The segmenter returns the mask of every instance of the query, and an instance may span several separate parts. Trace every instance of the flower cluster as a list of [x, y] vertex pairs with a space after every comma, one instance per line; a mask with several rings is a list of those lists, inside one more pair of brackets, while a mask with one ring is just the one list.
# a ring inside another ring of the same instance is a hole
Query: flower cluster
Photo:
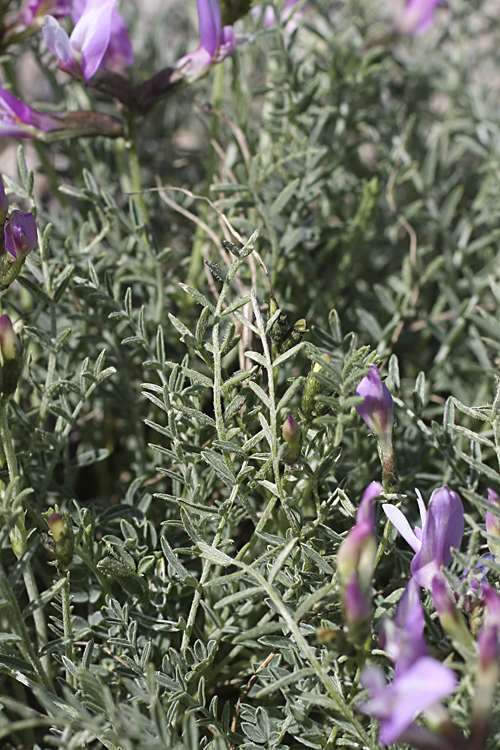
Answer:
[[370, 699], [358, 706], [358, 710], [379, 719], [380, 725], [380, 742], [385, 745], [399, 740], [412, 742], [416, 734], [423, 735], [427, 731], [415, 723], [415, 717], [432, 708], [435, 712], [437, 702], [454, 691], [457, 685], [457, 679], [453, 671], [428, 655], [423, 633], [424, 627], [424, 616], [420, 598], [420, 589], [415, 579], [411, 579], [400, 600], [393, 620], [386, 619], [383, 624], [380, 637], [380, 644], [393, 662], [395, 675], [393, 681], [388, 686], [381, 667], [373, 666], [365, 668], [361, 680], [370, 693]]
[[[26, 0], [21, 9], [8, 16], [0, 32], [1, 43], [4, 48], [38, 31], [43, 25], [43, 38], [61, 70], [113, 96], [128, 107], [144, 113], [159, 99], [180, 83], [189, 83], [200, 77], [211, 67], [234, 53], [237, 43], [232, 23], [248, 10], [249, 4], [244, 2], [240, 9], [230, 14], [230, 24], [224, 24], [223, 15], [228, 15], [226, 4], [221, 8], [220, 0], [196, 0], [199, 23], [200, 43], [197, 49], [181, 58], [136, 89], [124, 74], [134, 61], [132, 45], [126, 24], [116, 7], [118, 0]], [[57, 114], [45, 114], [31, 108], [0, 86], [0, 137], [34, 138], [44, 141], [98, 134], [114, 137], [123, 134], [123, 127], [114, 118], [95, 112], [68, 112]], [[403, 11], [393, 24], [392, 31], [402, 34], [418, 34], [429, 26], [439, 0], [408, 0]], [[295, 29], [305, 9], [303, 4], [296, 8], [297, 0], [285, 0], [279, 21], [290, 32]], [[269, 28], [275, 21], [274, 11], [269, 5], [264, 12], [264, 25]], [[74, 25], [69, 35], [63, 26], [69, 16]]]
[[3, 240], [0, 244], [2, 255], [0, 262], [0, 291], [6, 290], [19, 273], [23, 263], [27, 256], [35, 247], [37, 243], [37, 229], [35, 219], [32, 213], [24, 213], [18, 210], [13, 210], [7, 218], [8, 210], [8, 204], [2, 179], [0, 178], [0, 223], [3, 228]]
[[365, 637], [370, 618], [371, 585], [376, 553], [374, 500], [381, 494], [382, 488], [381, 484], [373, 481], [364, 492], [356, 517], [356, 522], [339, 548], [337, 558], [337, 567], [344, 618], [349, 631], [357, 640]]
[[[473, 572], [464, 574], [470, 584], [465, 597], [459, 595], [459, 586], [452, 586], [453, 577], [444, 573], [452, 561], [453, 549], [460, 549], [464, 532], [464, 508], [459, 494], [445, 485], [434, 490], [427, 507], [420, 492], [416, 491], [420, 525], [412, 527], [401, 509], [388, 501], [382, 504], [384, 514], [414, 552], [410, 565], [411, 578], [399, 602], [393, 619], [385, 618], [380, 628], [379, 643], [393, 663], [394, 675], [389, 684], [382, 669], [374, 664], [364, 668], [361, 680], [369, 695], [357, 708], [380, 722], [380, 742], [385, 745], [399, 740], [418, 748], [432, 747], [441, 750], [466, 747], [466, 742], [462, 734], [453, 724], [447, 710], [438, 702], [456, 690], [457, 679], [453, 671], [428, 654], [424, 638], [424, 617], [420, 598], [422, 589], [429, 591], [443, 630], [464, 659], [476, 667], [476, 689], [473, 700], [471, 729], [467, 747], [484, 748], [488, 737], [495, 691], [499, 679], [500, 595], [486, 582], [487, 560], [500, 554], [500, 497], [493, 489], [487, 490], [491, 509], [485, 513], [489, 552], [479, 560]], [[356, 523], [339, 549], [338, 562], [340, 593], [346, 628], [351, 632], [353, 621], [362, 619], [366, 629], [370, 614], [368, 592], [365, 588], [361, 597], [358, 575], [362, 554], [370, 556], [369, 575], [373, 574], [375, 535], [374, 516], [367, 516], [362, 503]], [[354, 407], [377, 439], [383, 468], [388, 455], [393, 456], [394, 403], [377, 367], [373, 366], [355, 391], [364, 400]], [[430, 720], [431, 729], [414, 721], [422, 714]], [[476, 616], [484, 620], [478, 634], [473, 623]], [[356, 583], [355, 596], [349, 589]], [[470, 624], [466, 620], [467, 614], [471, 614]], [[349, 569], [345, 559], [352, 561]]]
[[462, 502], [458, 494], [444, 486], [433, 492], [427, 510], [420, 492], [417, 491], [417, 499], [421, 520], [422, 527], [416, 527], [412, 530], [403, 512], [391, 504], [385, 503], [382, 507], [387, 517], [414, 551], [415, 555], [412, 561], [410, 570], [412, 575], [420, 586], [427, 589], [431, 589], [434, 576], [439, 572], [442, 566], [447, 566], [451, 562], [452, 556], [451, 549], [460, 547], [464, 530], [464, 512]]
[[[358, 705], [358, 710], [380, 721], [380, 741], [384, 746], [400, 740], [418, 748], [430, 747], [440, 750], [466, 747], [464, 737], [439, 701], [455, 691], [458, 681], [453, 671], [428, 654], [424, 638], [424, 617], [420, 597], [421, 587], [431, 590], [433, 602], [443, 628], [464, 658], [476, 664], [476, 685], [473, 699], [471, 729], [467, 747], [484, 748], [490, 728], [492, 707], [499, 677], [500, 595], [484, 579], [481, 584], [481, 593], [476, 605], [481, 610], [485, 608], [483, 624], [475, 640], [457, 605], [457, 597], [441, 570], [451, 562], [451, 547], [460, 545], [463, 532], [463, 507], [458, 495], [445, 486], [434, 491], [427, 511], [420, 496], [418, 500], [422, 519], [422, 528], [411, 529], [401, 512], [385, 503], [383, 510], [415, 552], [411, 567], [412, 577], [399, 601], [393, 620], [385, 616], [380, 627], [379, 644], [393, 663], [394, 677], [388, 684], [383, 670], [374, 664], [364, 668], [361, 679], [369, 694], [369, 699]], [[427, 716], [433, 729], [415, 722], [420, 715]], [[345, 612], [346, 624], [350, 628], [349, 617]], [[349, 534], [355, 535], [356, 525]]]
[[[37, 229], [35, 219], [32, 213], [25, 213], [15, 209], [8, 214], [9, 207], [2, 178], [0, 176], [0, 225], [3, 229], [3, 235], [0, 239], [0, 291], [5, 292], [19, 274], [27, 256], [35, 247], [37, 243]], [[15, 332], [10, 318], [6, 315], [0, 315], [0, 392], [3, 397], [8, 397], [15, 392], [23, 367], [23, 348], [20, 340]]]
[[[38, 30], [43, 22], [43, 37], [61, 70], [103, 90], [120, 100], [129, 107], [145, 111], [172, 87], [182, 81], [189, 82], [204, 74], [205, 70], [233, 53], [237, 45], [232, 26], [223, 26], [219, 0], [197, 0], [201, 43], [196, 51], [182, 58], [165, 70], [157, 74], [137, 90], [123, 74], [134, 63], [132, 45], [125, 22], [116, 7], [118, 0], [27, 0], [26, 5], [9, 19], [4, 27], [2, 41], [5, 47]], [[96, 112], [70, 112], [46, 114], [31, 108], [10, 92], [0, 86], [0, 137], [33, 138], [44, 141], [98, 134], [114, 137], [122, 134], [124, 125], [116, 118]], [[62, 24], [68, 15], [75, 26], [69, 36]]]

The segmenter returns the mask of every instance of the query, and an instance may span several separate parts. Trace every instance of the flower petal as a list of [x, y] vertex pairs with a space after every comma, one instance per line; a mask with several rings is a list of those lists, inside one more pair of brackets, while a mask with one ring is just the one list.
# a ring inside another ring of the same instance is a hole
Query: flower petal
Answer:
[[121, 73], [128, 67], [132, 65], [134, 58], [132, 46], [126, 25], [121, 15], [118, 10], [114, 7], [111, 20], [111, 33], [109, 43], [102, 64], [106, 69]]
[[427, 589], [431, 588], [433, 578], [443, 565], [448, 565], [452, 559], [451, 547], [459, 548], [462, 540], [464, 529], [464, 514], [462, 502], [458, 494], [444, 486], [433, 492], [430, 502], [423, 532], [420, 550], [415, 556], [411, 564], [411, 571], [420, 586]]
[[382, 491], [382, 486], [379, 482], [373, 481], [366, 488], [361, 500], [356, 516], [356, 523], [358, 524], [364, 521], [370, 522], [373, 528], [375, 528], [375, 512], [373, 502], [377, 497], [379, 497]]
[[45, 42], [52, 53], [57, 59], [60, 69], [77, 76], [80, 74], [80, 64], [76, 57], [75, 52], [66, 31], [62, 28], [54, 17], [47, 15], [45, 18], [45, 24], [43, 30], [43, 35]]
[[387, 517], [405, 540], [415, 552], [419, 552], [422, 543], [411, 528], [405, 516], [400, 509], [389, 503], [386, 503], [382, 505], [383, 510]]
[[201, 44], [209, 54], [212, 60], [216, 56], [219, 47], [222, 27], [222, 19], [220, 7], [218, 0], [197, 0], [197, 6], [199, 22], [199, 27]]
[[376, 366], [372, 364], [368, 374], [361, 381], [355, 391], [356, 396], [364, 397], [363, 402], [355, 406], [356, 411], [381, 443], [390, 447], [394, 423], [394, 407], [392, 397], [387, 387], [382, 381], [381, 373]]
[[395, 742], [412, 723], [417, 716], [441, 699], [453, 692], [457, 684], [457, 678], [453, 671], [431, 657], [425, 656], [416, 661], [407, 671], [395, 678], [389, 686], [383, 687], [378, 673], [369, 672], [367, 680], [366, 669], [362, 675], [362, 682], [371, 692], [371, 699], [357, 707], [359, 711], [372, 716], [380, 721], [380, 741], [385, 745]]
[[406, 6], [394, 25], [395, 30], [404, 34], [419, 34], [426, 30], [432, 22], [435, 9], [441, 0], [407, 0]]
[[82, 54], [81, 65], [83, 75], [86, 81], [90, 80], [100, 66], [109, 44], [111, 33], [111, 26], [113, 10], [117, 0], [89, 0], [69, 39], [74, 49]]
[[381, 646], [387, 653], [395, 665], [396, 675], [407, 670], [416, 661], [427, 654], [427, 650], [423, 635], [424, 627], [424, 614], [420, 599], [420, 587], [413, 577], [409, 582], [397, 606], [395, 615], [393, 620], [383, 618], [379, 641]]

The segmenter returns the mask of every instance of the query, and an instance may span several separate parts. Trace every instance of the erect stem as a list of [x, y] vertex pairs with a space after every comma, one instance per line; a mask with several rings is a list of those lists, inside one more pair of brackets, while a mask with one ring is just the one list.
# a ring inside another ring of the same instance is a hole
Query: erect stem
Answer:
[[11, 481], [19, 476], [17, 461], [6, 413], [7, 404], [0, 400], [0, 439], [1, 439], [8, 467], [9, 477]]
[[[74, 647], [71, 640], [72, 636], [71, 604], [70, 591], [70, 572], [66, 571], [64, 575], [65, 582], [61, 591], [63, 620], [64, 636], [68, 641], [65, 646], [65, 654], [68, 660], [74, 661]], [[66, 678], [69, 684], [75, 686], [74, 679], [70, 671], [67, 668], [66, 673]]]

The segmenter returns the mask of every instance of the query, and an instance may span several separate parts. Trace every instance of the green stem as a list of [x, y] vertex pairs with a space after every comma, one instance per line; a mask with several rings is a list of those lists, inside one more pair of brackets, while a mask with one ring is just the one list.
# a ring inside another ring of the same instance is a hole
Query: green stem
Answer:
[[398, 493], [401, 489], [401, 485], [398, 473], [395, 454], [392, 442], [386, 447], [379, 444], [379, 451], [382, 467], [382, 480], [384, 491], [388, 494]]
[[224, 422], [222, 407], [222, 381], [221, 370], [222, 364], [219, 337], [219, 324], [217, 321], [213, 327], [213, 345], [214, 367], [214, 379], [213, 394], [214, 412], [216, 423], [217, 434], [218, 440], [224, 441], [226, 438], [226, 432]]
[[9, 622], [13, 631], [19, 638], [19, 648], [23, 656], [33, 667], [44, 687], [50, 691], [55, 693], [53, 685], [33, 647], [32, 642], [26, 628], [19, 606], [17, 599], [10, 585], [2, 564], [0, 564], [0, 597], [4, 599], [11, 612], [11, 616]]
[[360, 740], [370, 749], [374, 749], [374, 744], [339, 691], [334, 681], [326, 671], [323, 665], [317, 658], [313, 649], [308, 643], [299, 626], [295, 621], [290, 611], [272, 585], [253, 567], [240, 562], [234, 564], [256, 580], [271, 602], [281, 618], [285, 623], [293, 636], [296, 644], [315, 672], [318, 678], [324, 686], [336, 709], [351, 725]]
[[7, 405], [4, 401], [0, 405], [0, 435], [7, 464], [9, 475], [11, 481], [19, 476], [18, 467], [15, 451], [9, 426], [6, 413]]
[[136, 145], [134, 129], [129, 122], [129, 139], [127, 144], [127, 148], [131, 185], [134, 195], [133, 197], [139, 210], [140, 216], [145, 226], [149, 221], [149, 215], [144, 201], [142, 184], [140, 174], [140, 165]]
[[270, 447], [273, 467], [273, 471], [275, 483], [278, 490], [281, 505], [286, 515], [289, 524], [295, 535], [300, 537], [300, 529], [297, 521], [288, 507], [283, 486], [283, 480], [280, 469], [279, 454], [276, 398], [273, 367], [272, 359], [264, 323], [262, 316], [258, 307], [256, 299], [254, 302], [254, 311], [258, 324], [263, 352], [266, 363], [270, 407], [269, 414], [269, 425], [272, 438]]
[[[65, 582], [61, 591], [62, 609], [63, 618], [64, 638], [68, 641], [65, 646], [65, 655], [69, 661], [74, 662], [74, 647], [71, 640], [73, 633], [72, 628], [71, 609], [70, 586], [70, 573], [68, 570], [65, 575]], [[70, 671], [66, 668], [66, 678], [69, 684], [76, 687], [74, 678]]]
[[68, 198], [64, 193], [59, 191], [59, 187], [61, 184], [61, 179], [60, 175], [54, 167], [49, 159], [47, 145], [35, 140], [33, 143], [44, 170], [46, 176], [49, 181], [53, 195], [56, 196], [60, 203], [62, 208], [69, 208], [69, 202]]
[[[40, 651], [48, 642], [48, 635], [45, 617], [41, 608], [38, 608], [33, 611], [33, 618], [35, 625], [38, 647]], [[39, 593], [32, 567], [29, 561], [23, 568], [23, 578], [30, 603], [35, 602], [39, 597]], [[51, 676], [51, 670], [50, 655], [41, 656], [41, 662], [47, 675]]]
[[[198, 225], [195, 235], [192, 249], [189, 269], [187, 283], [192, 286], [196, 286], [198, 276], [202, 267], [202, 248], [205, 241], [205, 231]], [[214, 113], [211, 124], [210, 137], [211, 141], [207, 161], [207, 167], [205, 185], [205, 195], [210, 198], [210, 189], [213, 182], [213, 175], [215, 170], [216, 160], [216, 153], [212, 143], [218, 137], [219, 121], [219, 117]], [[214, 70], [214, 76], [212, 94], [212, 105], [214, 109], [218, 110], [221, 104], [224, 87], [224, 65], [217, 65]], [[203, 221], [208, 215], [209, 206], [204, 200], [200, 212], [200, 216]]]
[[[9, 472], [9, 477], [11, 481], [19, 477], [17, 461], [6, 413], [6, 403], [0, 404], [0, 434]], [[28, 559], [23, 567], [23, 578], [30, 603], [36, 602], [39, 597], [39, 593], [31, 563]], [[47, 644], [48, 640], [48, 636], [45, 617], [41, 608], [36, 608], [33, 613], [33, 618], [36, 630], [38, 647], [41, 648]], [[47, 655], [42, 658], [40, 663], [43, 673], [50, 682], [50, 657]], [[22, 522], [21, 528], [24, 533], [24, 539], [26, 538], [24, 530], [24, 513], [20, 518]]]
[[392, 526], [391, 521], [387, 520], [384, 530], [383, 535], [378, 548], [377, 552], [374, 566], [374, 570], [376, 569], [384, 553], [391, 534]]
[[[181, 646], [181, 653], [185, 654], [189, 645], [191, 634], [194, 627], [196, 617], [201, 599], [201, 593], [204, 585], [209, 577], [211, 565], [210, 561], [205, 559], [201, 576], [191, 604], [191, 606], [183, 636]], [[220, 543], [230, 510], [238, 493], [239, 486], [237, 483], [234, 487], [228, 502], [227, 508], [219, 523], [212, 545], [216, 549]]]

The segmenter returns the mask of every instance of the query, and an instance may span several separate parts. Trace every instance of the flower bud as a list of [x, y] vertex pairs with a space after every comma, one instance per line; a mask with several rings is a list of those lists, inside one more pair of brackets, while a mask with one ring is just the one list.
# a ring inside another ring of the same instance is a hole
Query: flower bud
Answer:
[[364, 640], [368, 636], [370, 628], [371, 605], [371, 599], [370, 594], [362, 590], [359, 584], [356, 574], [353, 573], [350, 580], [342, 591], [342, 610], [345, 623], [346, 623], [350, 638], [357, 642]]
[[53, 513], [49, 516], [48, 523], [55, 545], [55, 550], [54, 550], [57, 567], [62, 572], [66, 571], [72, 566], [74, 551], [74, 539], [72, 525], [66, 513], [64, 517], [57, 513]]
[[484, 747], [489, 733], [497, 685], [500, 674], [499, 661], [500, 598], [496, 590], [485, 582], [483, 588], [486, 610], [483, 626], [477, 637], [478, 655], [478, 661], [476, 675], [476, 682], [472, 707], [472, 724], [469, 747], [474, 748]]
[[372, 482], [365, 491], [356, 516], [356, 523], [350, 530], [338, 549], [337, 558], [337, 570], [340, 587], [341, 600], [347, 624], [359, 615], [360, 622], [363, 614], [369, 607], [371, 596], [371, 582], [376, 556], [377, 546], [374, 534], [375, 524], [374, 499], [378, 497], [382, 488], [378, 482]]
[[6, 396], [12, 395], [16, 390], [23, 367], [23, 347], [21, 342], [14, 330], [10, 318], [5, 314], [0, 317], [0, 353], [1, 357], [0, 372], [0, 391]]
[[346, 586], [351, 580], [352, 572], [356, 574], [363, 589], [369, 588], [373, 572], [376, 555], [376, 543], [371, 525], [366, 522], [354, 525], [339, 547], [337, 557], [337, 570], [341, 587]]
[[27, 546], [27, 533], [25, 523], [26, 510], [18, 516], [15, 524], [9, 533], [9, 537], [12, 550], [18, 559], [26, 552]]
[[5, 253], [2, 258], [0, 265], [0, 291], [6, 290], [19, 274], [23, 263], [28, 254], [34, 249], [37, 243], [37, 230], [35, 220], [33, 214], [14, 210], [7, 221], [4, 226], [4, 241]]
[[467, 647], [473, 648], [473, 639], [456, 605], [455, 598], [443, 574], [439, 572], [434, 577], [432, 581], [432, 595], [435, 607], [444, 631], [454, 640]]
[[5, 247], [6, 251], [10, 253], [16, 261], [22, 261], [35, 247], [37, 243], [37, 230], [35, 220], [33, 214], [14, 210], [11, 214], [8, 221], [5, 225], [4, 229]]
[[[326, 390], [325, 386], [315, 375], [321, 373], [326, 374], [320, 363], [314, 363], [307, 377], [303, 392], [301, 403], [301, 411], [304, 416], [304, 419], [308, 421], [316, 416], [320, 416], [328, 408], [323, 404], [316, 401], [316, 397]], [[328, 353], [322, 353], [321, 358], [330, 363], [331, 361], [331, 355]]]
[[282, 427], [282, 435], [284, 440], [287, 445], [284, 457], [285, 463], [294, 463], [299, 458], [301, 449], [302, 439], [301, 431], [299, 425], [292, 415], [288, 411], [287, 417]]
[[307, 329], [307, 323], [305, 319], [299, 319], [288, 332], [285, 339], [279, 349], [279, 353], [282, 354], [301, 342], [303, 336]]
[[388, 493], [399, 492], [400, 484], [393, 445], [394, 411], [393, 399], [386, 385], [382, 383], [381, 374], [377, 367], [372, 365], [368, 374], [359, 384], [355, 392], [357, 396], [363, 396], [363, 402], [355, 406], [357, 412], [377, 438], [379, 454], [381, 460], [384, 490]]
[[360, 382], [355, 392], [357, 396], [363, 397], [363, 401], [354, 408], [377, 438], [381, 447], [382, 452], [392, 452], [392, 435], [394, 424], [394, 407], [392, 397], [386, 385], [382, 382], [381, 373], [376, 366], [372, 365], [368, 374]]

